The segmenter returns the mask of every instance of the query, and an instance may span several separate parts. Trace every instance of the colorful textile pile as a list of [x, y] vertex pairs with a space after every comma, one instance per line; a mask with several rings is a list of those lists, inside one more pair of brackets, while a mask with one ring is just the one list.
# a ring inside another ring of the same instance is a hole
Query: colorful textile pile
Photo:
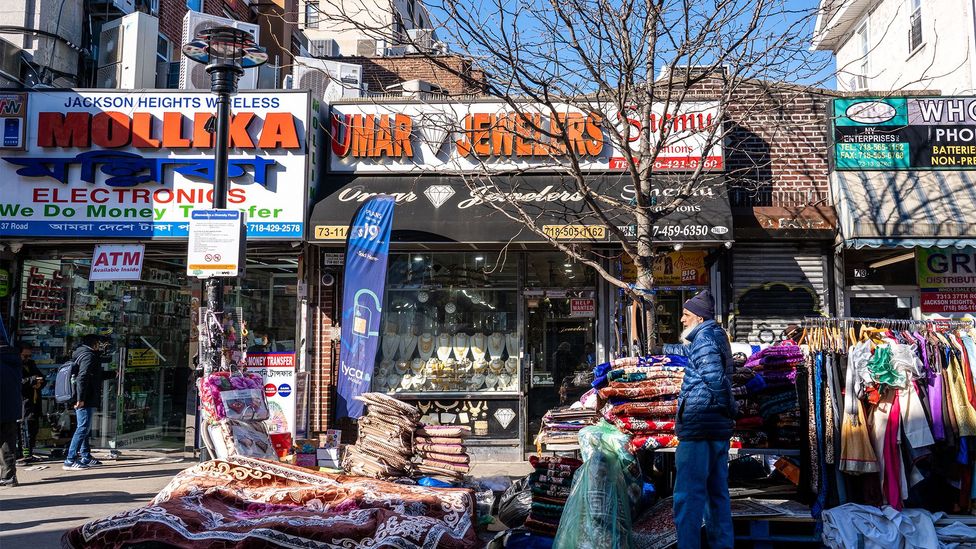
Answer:
[[542, 419], [542, 428], [537, 440], [537, 444], [554, 445], [562, 445], [578, 447], [578, 436], [581, 429], [596, 422], [596, 410], [592, 408], [566, 406], [549, 410]]
[[215, 460], [195, 465], [177, 474], [149, 505], [86, 523], [67, 532], [62, 539], [62, 546], [68, 548], [122, 548], [139, 546], [195, 548], [264, 547], [423, 547], [446, 549], [464, 549], [480, 547], [473, 524], [474, 499], [471, 491], [395, 484], [377, 480], [313, 472], [296, 466], [247, 458], [235, 457], [228, 460]]
[[765, 348], [751, 355], [742, 366], [736, 368], [732, 377], [733, 393], [736, 397], [739, 408], [731, 445], [735, 448], [756, 448], [767, 447], [772, 443], [779, 448], [799, 448], [802, 432], [799, 420], [799, 408], [796, 389], [797, 370], [805, 360], [803, 350], [789, 340], [783, 343]]
[[435, 425], [422, 425], [415, 430], [414, 447], [414, 477], [430, 477], [448, 483], [456, 483], [462, 481], [464, 476], [470, 469], [470, 460], [464, 441], [471, 433], [470, 428], [465, 426]]
[[356, 443], [347, 448], [343, 462], [344, 470], [357, 475], [375, 478], [394, 478], [410, 476], [412, 471], [413, 443], [414, 433], [421, 415], [419, 410], [415, 407], [381, 393], [366, 393], [355, 398], [365, 403], [367, 414], [358, 420], [359, 435]]
[[677, 439], [674, 433], [674, 422], [677, 412], [677, 397], [680, 392], [687, 358], [673, 355], [638, 358], [632, 357], [619, 359], [597, 366], [594, 372], [596, 379], [601, 412], [604, 418], [626, 434], [631, 435], [631, 451], [677, 446]]
[[532, 532], [550, 537], [555, 536], [572, 485], [573, 475], [583, 462], [577, 459], [561, 457], [546, 457], [530, 456], [530, 463], [536, 469], [530, 476], [529, 484], [532, 492], [532, 499], [531, 510], [524, 526]]

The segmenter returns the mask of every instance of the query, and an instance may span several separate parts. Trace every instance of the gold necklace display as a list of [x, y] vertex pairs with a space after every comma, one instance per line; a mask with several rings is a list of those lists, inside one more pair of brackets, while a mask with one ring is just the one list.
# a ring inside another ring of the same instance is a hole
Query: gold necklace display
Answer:
[[429, 359], [433, 355], [434, 341], [434, 337], [429, 333], [425, 333], [420, 336], [418, 343], [418, 348], [421, 358], [425, 360]]

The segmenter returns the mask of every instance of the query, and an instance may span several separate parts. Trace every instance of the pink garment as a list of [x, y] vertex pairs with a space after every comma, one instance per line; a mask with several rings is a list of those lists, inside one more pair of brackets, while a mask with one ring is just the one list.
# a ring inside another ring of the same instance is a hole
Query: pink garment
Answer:
[[885, 467], [883, 481], [883, 492], [889, 505], [898, 511], [902, 510], [901, 477], [901, 459], [898, 438], [900, 427], [900, 406], [897, 389], [891, 405], [891, 412], [888, 417], [888, 423], [885, 435], [884, 442]]

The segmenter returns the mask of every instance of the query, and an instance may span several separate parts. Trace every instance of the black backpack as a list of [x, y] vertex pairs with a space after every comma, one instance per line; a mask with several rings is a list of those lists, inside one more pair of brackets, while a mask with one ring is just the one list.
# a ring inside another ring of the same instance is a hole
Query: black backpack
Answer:
[[78, 398], [76, 384], [76, 379], [78, 371], [78, 367], [73, 359], [64, 363], [58, 370], [55, 382], [54, 390], [55, 402], [62, 404], [68, 404], [76, 402]]

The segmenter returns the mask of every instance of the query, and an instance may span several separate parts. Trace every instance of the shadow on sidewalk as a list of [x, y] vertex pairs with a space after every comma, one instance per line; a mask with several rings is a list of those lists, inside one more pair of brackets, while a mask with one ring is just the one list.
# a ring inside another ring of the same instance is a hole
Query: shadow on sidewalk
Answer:
[[43, 508], [56, 507], [89, 506], [122, 503], [133, 503], [132, 507], [144, 505], [150, 501], [158, 492], [150, 492], [137, 494], [118, 491], [96, 491], [73, 494], [63, 494], [15, 498], [5, 498], [0, 505], [0, 509], [5, 511], [24, 510], [39, 510]]
[[[85, 520], [88, 518], [84, 516], [79, 516], [77, 517], [47, 518], [34, 521], [11, 523], [0, 522], [0, 532], [6, 533], [31, 528], [37, 526], [54, 524], [59, 522], [63, 522]], [[4, 536], [3, 540], [8, 540], [11, 538]]]

